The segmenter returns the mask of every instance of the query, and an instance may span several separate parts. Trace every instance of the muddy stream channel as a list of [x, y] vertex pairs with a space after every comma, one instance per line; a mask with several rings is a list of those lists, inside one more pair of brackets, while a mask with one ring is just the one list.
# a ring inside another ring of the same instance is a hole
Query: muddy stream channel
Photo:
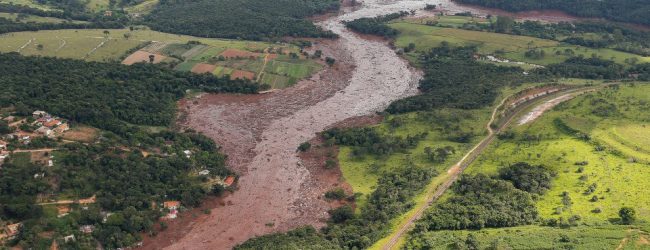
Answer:
[[[340, 39], [320, 41], [311, 49], [321, 49], [324, 55], [336, 58], [336, 64], [289, 88], [265, 94], [251, 95], [207, 94], [195, 99], [181, 101], [179, 105], [182, 115], [180, 126], [197, 130], [214, 139], [229, 157], [227, 165], [240, 175], [237, 191], [208, 206], [210, 213], [195, 213], [190, 222], [173, 225], [156, 237], [146, 240], [143, 249], [228, 249], [253, 237], [274, 232], [285, 231], [303, 225], [323, 226], [331, 205], [321, 199], [324, 192], [332, 188], [333, 184], [318, 178], [305, 167], [295, 152], [299, 144], [309, 140], [332, 124], [354, 117], [371, 114], [384, 109], [394, 100], [417, 94], [417, 85], [422, 73], [412, 68], [391, 49], [385, 42], [365, 39], [347, 30], [341, 22], [364, 17], [372, 17], [396, 12], [421, 9], [427, 4], [436, 4], [451, 12], [470, 11], [477, 13], [485, 13], [484, 9], [460, 7], [446, 0], [418, 1], [395, 1], [365, 0], [362, 5], [352, 8], [346, 7], [337, 15], [317, 24], [338, 34]], [[335, 183], [341, 177], [333, 176]]]

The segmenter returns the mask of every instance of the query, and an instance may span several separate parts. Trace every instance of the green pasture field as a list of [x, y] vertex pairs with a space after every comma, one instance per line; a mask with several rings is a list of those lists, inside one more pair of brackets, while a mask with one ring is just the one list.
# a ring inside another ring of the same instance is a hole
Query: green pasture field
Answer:
[[88, 0], [86, 4], [86, 9], [93, 12], [96, 12], [106, 10], [110, 9], [109, 8], [109, 0]]
[[146, 0], [141, 3], [136, 5], [130, 6], [125, 8], [125, 11], [129, 13], [137, 13], [144, 14], [148, 13], [158, 4], [159, 0]]
[[[507, 59], [541, 65], [545, 65], [562, 62], [569, 57], [564, 55], [555, 55], [556, 51], [562, 52], [567, 49], [573, 50], [576, 56], [581, 55], [588, 57], [595, 55], [603, 59], [613, 60], [624, 65], [630, 65], [625, 63], [625, 59], [632, 58], [637, 58], [639, 63], [650, 62], [650, 57], [645, 57], [629, 53], [617, 51], [612, 49], [595, 49], [577, 46], [568, 46], [555, 41], [530, 37], [496, 33], [437, 27], [414, 23], [411, 21], [398, 21], [388, 24], [393, 28], [398, 29], [400, 33], [395, 42], [397, 47], [405, 47], [412, 43], [416, 45], [416, 52], [408, 54], [407, 58], [416, 63], [417, 53], [425, 52], [434, 47], [438, 46], [444, 41], [454, 45], [478, 45], [479, 53], [486, 54], [492, 54]], [[537, 59], [525, 58], [524, 53], [531, 49], [544, 49], [546, 56], [541, 59]]]
[[[0, 18], [6, 18], [15, 21], [17, 21], [25, 23], [29, 22], [44, 23], [64, 23], [69, 21], [65, 19], [56, 18], [52, 17], [44, 17], [33, 15], [26, 14], [24, 18], [17, 20], [18, 14], [16, 13], [10, 13], [0, 12]], [[74, 20], [69, 22], [74, 23], [78, 23], [80, 24], [85, 23], [89, 23], [85, 21], [80, 21]]]
[[[104, 34], [104, 30], [98, 29], [85, 29], [81, 30], [51, 30], [8, 33], [0, 35], [0, 52], [14, 52], [24, 45], [29, 44], [19, 52], [25, 55], [53, 56], [65, 58], [84, 59], [91, 61], [118, 61], [128, 51], [147, 41], [155, 41], [171, 43], [186, 43], [190, 41], [197, 41], [210, 46], [225, 48], [234, 48], [246, 50], [259, 50], [271, 46], [269, 43], [220, 39], [213, 39], [171, 34], [142, 29], [131, 31], [127, 29], [110, 29], [108, 37]], [[107, 42], [88, 57], [87, 54], [104, 41]], [[39, 50], [37, 45], [42, 43], [43, 49]], [[128, 39], [123, 36], [127, 33], [131, 35]], [[61, 46], [65, 40], [65, 46]]]
[[456, 28], [461, 27], [465, 24], [474, 23], [482, 24], [486, 24], [491, 23], [489, 19], [473, 17], [463, 16], [452, 16], [446, 15], [448, 16], [441, 16], [429, 17], [414, 19], [408, 19], [408, 22], [414, 23], [425, 24], [429, 22], [435, 22], [437, 25], [445, 27], [454, 27]]
[[[419, 237], [427, 240], [427, 246], [435, 246], [431, 249], [452, 249], [454, 243], [459, 241], [464, 242], [471, 233], [479, 243], [480, 249], [582, 249], [586, 250], [603, 249], [643, 249], [648, 247], [647, 242], [648, 234], [630, 226], [614, 225], [600, 225], [598, 226], [581, 226], [564, 229], [560, 228], [532, 226], [526, 226], [496, 229], [485, 229], [478, 231], [469, 231], [465, 230], [453, 231], [438, 231], [428, 232]], [[411, 246], [416, 246], [414, 241]]]
[[0, 0], [0, 3], [5, 3], [19, 5], [24, 5], [28, 7], [44, 10], [55, 10], [57, 9], [51, 6], [39, 3], [37, 1], [33, 0]]
[[[374, 190], [381, 172], [386, 171], [412, 163], [418, 166], [434, 170], [441, 174], [445, 172], [468, 150], [487, 133], [485, 127], [491, 113], [489, 109], [469, 110], [448, 109], [439, 111], [435, 115], [420, 113], [411, 113], [387, 117], [384, 122], [375, 126], [381, 133], [404, 137], [408, 135], [414, 136], [424, 132], [428, 132], [427, 136], [414, 148], [402, 153], [395, 153], [387, 157], [378, 157], [367, 155], [359, 160], [351, 155], [352, 147], [341, 147], [338, 157], [340, 168], [347, 183], [351, 185], [355, 193], [362, 193], [363, 195], [357, 202], [358, 207], [362, 207], [365, 202], [366, 196]], [[438, 117], [453, 117], [451, 116], [463, 117], [457, 125], [464, 131], [472, 131], [475, 135], [469, 143], [457, 143], [448, 140], [446, 135], [441, 132], [441, 125], [436, 122]], [[425, 147], [437, 148], [451, 146], [457, 151], [444, 162], [440, 163], [432, 163], [428, 160], [424, 151]], [[393, 119], [401, 120], [402, 125], [393, 129], [389, 121]]]
[[[649, 131], [643, 127], [650, 119], [645, 102], [650, 101], [650, 85], [638, 84], [634, 86], [621, 86], [619, 90], [607, 89], [596, 93], [583, 95], [558, 106], [530, 124], [512, 127], [512, 131], [519, 136], [511, 140], [497, 140], [467, 169], [466, 174], [484, 173], [495, 175], [500, 167], [519, 162], [527, 162], [535, 165], [540, 164], [555, 170], [558, 174], [553, 183], [553, 188], [539, 198], [537, 204], [541, 218], [567, 218], [573, 215], [580, 215], [583, 221], [589, 223], [605, 223], [618, 217], [618, 209], [624, 205], [636, 208], [638, 217], [644, 220], [650, 219], [650, 196], [642, 195], [650, 186], [650, 169], [646, 163], [632, 160], [636, 157], [649, 157], [648, 152], [634, 150], [634, 145], [639, 146], [647, 145]], [[594, 115], [595, 110], [603, 108], [594, 102], [606, 98], [620, 111], [608, 117]], [[591, 140], [586, 141], [559, 129], [555, 123], [556, 118], [562, 121], [568, 126], [591, 136]], [[562, 206], [561, 197], [562, 192], [568, 192], [573, 204], [569, 207]], [[523, 134], [539, 136], [540, 140], [531, 141], [520, 139]], [[592, 193], [585, 193], [586, 188], [594, 182], [597, 186], [596, 191]], [[616, 133], [621, 138], [611, 139], [610, 133]], [[597, 201], [591, 201], [593, 196], [599, 197]], [[624, 144], [617, 140], [625, 140]], [[600, 131], [606, 131], [603, 136]]]

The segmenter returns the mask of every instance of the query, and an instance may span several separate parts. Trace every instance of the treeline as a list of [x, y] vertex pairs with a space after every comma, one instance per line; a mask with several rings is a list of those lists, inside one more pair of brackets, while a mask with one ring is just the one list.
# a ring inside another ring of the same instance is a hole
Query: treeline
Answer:
[[71, 22], [55, 23], [50, 23], [42, 22], [44, 23], [30, 22], [16, 22], [9, 19], [0, 17], [0, 34], [12, 32], [27, 31], [49, 30], [68, 29], [115, 29], [122, 28], [124, 24], [117, 22], [106, 22], [96, 23], [92, 22], [86, 23], [75, 23]]
[[[364, 249], [369, 247], [375, 242], [386, 235], [389, 229], [386, 225], [394, 218], [412, 208], [414, 204], [412, 199], [437, 173], [415, 166], [406, 166], [384, 173], [378, 181], [377, 188], [370, 196], [366, 205], [362, 207], [360, 214], [355, 214], [351, 207], [345, 206], [330, 211], [331, 218], [327, 226], [318, 236], [323, 238], [344, 249]], [[303, 240], [296, 240], [293, 244], [285, 242], [285, 240], [294, 240], [295, 230], [288, 234], [276, 234], [252, 239], [236, 247], [236, 249], [275, 249], [274, 246], [281, 246], [288, 245], [296, 249], [315, 249], [315, 245]], [[313, 241], [319, 245], [324, 245], [321, 240]], [[314, 234], [306, 234], [310, 237], [314, 237]]]
[[[25, 6], [2, 3], [0, 3], [0, 12], [15, 13], [64, 19], [68, 22], [57, 23], [19, 22], [4, 18], [0, 18], [0, 34], [9, 32], [28, 31], [66, 29], [114, 29], [124, 27], [128, 22], [128, 18], [124, 15], [116, 14], [112, 16], [104, 16], [99, 14], [95, 14], [77, 11], [46, 11]], [[72, 21], [84, 21], [88, 23], [75, 23]]]
[[[80, 237], [79, 230], [80, 226], [89, 225], [95, 228], [91, 236], [102, 244], [103, 248], [112, 249], [131, 246], [141, 240], [140, 233], [145, 232], [155, 233], [154, 226], [163, 212], [158, 205], [167, 200], [177, 200], [182, 202], [183, 206], [191, 207], [199, 205], [206, 195], [222, 193], [223, 188], [218, 184], [208, 185], [208, 177], [225, 176], [232, 173], [225, 167], [225, 156], [217, 152], [217, 147], [211, 140], [199, 134], [187, 133], [161, 132], [156, 134], [147, 134], [145, 139], [136, 147], [121, 143], [122, 138], [106, 134], [104, 139], [99, 142], [86, 145], [79, 143], [64, 144], [57, 154], [54, 166], [50, 167], [28, 162], [22, 163], [11, 161], [3, 165], [3, 173], [0, 177], [0, 217], [4, 221], [19, 221], [23, 223], [20, 233], [9, 245], [16, 244], [25, 248], [35, 248], [48, 239], [46, 231], [54, 232], [57, 236], [75, 234]], [[67, 216], [59, 217], [47, 214], [45, 206], [34, 204], [38, 195], [58, 197], [62, 195], [73, 195], [77, 198], [86, 198], [96, 196], [97, 202], [82, 209], [80, 205], [71, 205], [72, 209]], [[141, 149], [160, 148], [162, 155], [155, 154], [144, 158]], [[204, 169], [210, 170], [210, 176], [198, 176], [189, 174]], [[63, 248], [72, 249], [80, 248], [78, 241], [66, 244]], [[194, 153], [190, 159], [185, 157], [184, 150], [190, 150]]]
[[409, 135], [405, 138], [397, 136], [382, 135], [373, 128], [364, 127], [364, 128], [341, 129], [335, 128], [323, 132], [322, 135], [325, 140], [333, 141], [333, 143], [338, 145], [353, 146], [352, 154], [356, 157], [361, 157], [367, 154], [371, 154], [377, 156], [388, 156], [394, 153], [404, 151], [404, 150], [416, 147], [419, 142], [428, 135], [425, 133], [413, 136]]
[[532, 197], [537, 194], [541, 194], [548, 190], [555, 175], [553, 171], [541, 166], [532, 166], [526, 163], [518, 163], [501, 169], [498, 176], [493, 178], [482, 174], [471, 176], [465, 176], [452, 186], [453, 195], [448, 199], [436, 205], [427, 211], [423, 217], [417, 223], [413, 234], [434, 230], [452, 230], [492, 228], [499, 227], [508, 227], [532, 224], [538, 219], [538, 213]]
[[472, 46], [464, 47], [453, 47], [444, 41], [441, 46], [434, 48], [421, 56], [421, 64], [425, 73], [424, 77], [420, 82], [419, 88], [423, 94], [396, 101], [390, 104], [386, 111], [390, 113], [403, 113], [407, 112], [429, 110], [446, 107], [468, 109], [479, 108], [493, 103], [499, 92], [499, 87], [518, 84], [527, 80], [533, 80], [532, 76], [525, 76], [520, 68], [499, 66], [478, 62], [474, 58], [477, 53], [477, 48]]
[[373, 18], [362, 18], [344, 22], [345, 26], [350, 29], [357, 32], [367, 34], [382, 36], [388, 38], [393, 38], [400, 34], [398, 30], [392, 28], [385, 23], [387, 22], [407, 15], [410, 13], [403, 11]]
[[572, 57], [561, 63], [550, 65], [541, 71], [554, 76], [563, 77], [593, 79], [620, 79], [627, 76], [623, 66], [612, 61], [598, 58], [592, 58]]
[[532, 0], [457, 0], [458, 2], [468, 4], [473, 4], [493, 8], [497, 8], [515, 12], [522, 11], [551, 9], [560, 10], [581, 17], [590, 17], [603, 18], [616, 21], [650, 25], [650, 17], [648, 14], [650, 11], [650, 6], [647, 1], [631, 0]]
[[181, 98], [188, 89], [198, 89], [210, 92], [227, 92], [254, 93], [260, 88], [257, 84], [243, 80], [232, 80], [205, 74], [199, 75], [175, 71], [148, 64], [139, 64], [128, 66], [115, 63], [107, 63], [87, 62], [79, 60], [38, 57], [23, 57], [16, 53], [0, 54], [0, 96], [0, 107], [14, 106], [25, 115], [35, 109], [44, 110], [77, 122], [84, 123], [116, 133], [122, 136], [129, 134], [132, 130], [125, 122], [140, 125], [167, 126], [173, 120], [175, 111], [175, 101]]
[[547, 24], [536, 21], [531, 21], [517, 22], [509, 17], [499, 16], [496, 23], [490, 24], [469, 25], [464, 28], [471, 28], [476, 27], [488, 31], [518, 35], [535, 37], [546, 39], [555, 40], [571, 44], [594, 48], [610, 48], [622, 51], [646, 56], [650, 54], [650, 33], [627, 27], [617, 24], [606, 22], [588, 21], [571, 23], [567, 22], [551, 23]]
[[340, 3], [336, 0], [281, 0], [277, 1], [251, 0], [232, 1], [224, 0], [162, 0], [153, 12], [145, 17], [144, 23], [155, 30], [172, 33], [192, 35], [202, 37], [214, 37], [253, 40], [261, 40], [286, 36], [305, 37], [336, 37], [332, 32], [323, 30], [304, 18], [312, 15], [319, 14], [339, 8]]

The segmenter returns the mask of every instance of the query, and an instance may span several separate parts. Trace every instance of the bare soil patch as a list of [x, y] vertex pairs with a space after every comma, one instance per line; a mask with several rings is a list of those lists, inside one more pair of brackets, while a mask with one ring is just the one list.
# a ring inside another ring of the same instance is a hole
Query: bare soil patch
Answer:
[[131, 65], [137, 63], [148, 63], [150, 60], [149, 56], [152, 55], [154, 56], [154, 60], [153, 62], [154, 64], [159, 63], [166, 59], [167, 57], [163, 55], [159, 54], [156, 54], [140, 50], [139, 50], [130, 55], [122, 61], [122, 64], [129, 65]]
[[256, 78], [255, 73], [247, 71], [240, 70], [236, 70], [232, 72], [230, 76], [231, 79], [244, 79], [253, 80]]
[[202, 63], [197, 63], [199, 64], [194, 65], [192, 69], [191, 70], [192, 73], [200, 74], [205, 73], [212, 73], [216, 68], [216, 66], [214, 65]]
[[100, 131], [96, 129], [91, 127], [83, 126], [79, 126], [70, 129], [63, 134], [62, 139], [71, 141], [75, 141], [89, 143], [94, 141], [97, 137]]

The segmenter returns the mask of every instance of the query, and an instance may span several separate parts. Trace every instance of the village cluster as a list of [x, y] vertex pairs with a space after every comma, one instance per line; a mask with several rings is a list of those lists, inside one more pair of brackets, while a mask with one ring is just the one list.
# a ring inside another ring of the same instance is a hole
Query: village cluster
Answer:
[[44, 111], [34, 111], [31, 117], [18, 117], [10, 115], [0, 118], [4, 121], [13, 129], [13, 132], [2, 136], [0, 140], [0, 166], [10, 154], [9, 146], [13, 143], [25, 145], [29, 145], [33, 139], [42, 137], [53, 138], [60, 137], [67, 131], [70, 129], [69, 125], [66, 120], [52, 115]]

